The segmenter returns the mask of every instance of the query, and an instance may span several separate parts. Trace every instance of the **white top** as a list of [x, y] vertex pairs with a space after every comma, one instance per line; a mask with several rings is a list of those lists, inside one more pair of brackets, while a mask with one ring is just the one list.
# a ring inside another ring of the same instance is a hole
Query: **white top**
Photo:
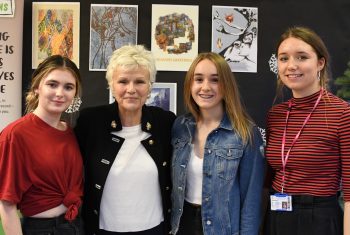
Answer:
[[112, 133], [125, 139], [109, 172], [104, 188], [101, 201], [99, 224], [100, 229], [116, 232], [131, 232], [147, 230], [158, 225], [164, 220], [163, 216], [161, 195], [156, 164], [143, 146], [140, 141], [148, 138], [151, 134], [141, 131], [141, 125], [130, 127], [123, 127], [122, 131]]
[[191, 150], [190, 159], [187, 168], [187, 174], [186, 187], [185, 200], [191, 203], [201, 205], [202, 203], [202, 191], [203, 169], [203, 159], [200, 158], [195, 154], [193, 145], [191, 145]]

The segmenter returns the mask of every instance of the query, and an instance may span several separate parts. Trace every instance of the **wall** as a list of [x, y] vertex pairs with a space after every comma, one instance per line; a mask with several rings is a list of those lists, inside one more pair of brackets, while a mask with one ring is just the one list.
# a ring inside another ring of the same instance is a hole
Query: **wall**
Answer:
[[[278, 0], [236, 0], [196, 1], [192, 0], [164, 1], [138, 0], [124, 0], [114, 1], [108, 0], [102, 1], [80, 0], [80, 69], [83, 80], [83, 107], [92, 106], [108, 103], [108, 93], [105, 78], [105, 72], [89, 72], [89, 38], [90, 4], [131, 4], [139, 6], [138, 43], [151, 47], [151, 4], [176, 4], [199, 5], [199, 52], [210, 51], [211, 47], [211, 5], [258, 7], [258, 73], [234, 73], [239, 83], [242, 97], [249, 112], [259, 126], [264, 127], [266, 113], [271, 106], [273, 101], [276, 78], [269, 68], [268, 61], [274, 50], [276, 42], [280, 34], [289, 26], [300, 25], [311, 27], [323, 38], [332, 56], [332, 65], [334, 79], [343, 73], [350, 58], [350, 18], [348, 14], [350, 10], [350, 0], [335, 0], [331, 1], [325, 0]], [[25, 0], [24, 25], [23, 66], [23, 89], [26, 90], [32, 72], [31, 65], [31, 29], [31, 0]], [[185, 72], [158, 71], [157, 82], [174, 82], [178, 83], [177, 102], [177, 113], [181, 114], [185, 112], [183, 105], [182, 89]], [[331, 88], [335, 92], [335, 87]], [[52, 2], [47, 0], [45, 2]]]

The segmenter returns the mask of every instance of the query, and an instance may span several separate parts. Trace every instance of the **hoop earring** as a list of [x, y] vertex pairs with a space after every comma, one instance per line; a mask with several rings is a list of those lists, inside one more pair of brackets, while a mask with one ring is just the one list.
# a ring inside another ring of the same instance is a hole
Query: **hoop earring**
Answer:
[[320, 82], [320, 71], [318, 71], [317, 74], [317, 78]]
[[73, 113], [79, 111], [80, 106], [82, 103], [82, 101], [80, 97], [74, 97], [71, 104], [69, 106], [65, 111], [67, 113]]

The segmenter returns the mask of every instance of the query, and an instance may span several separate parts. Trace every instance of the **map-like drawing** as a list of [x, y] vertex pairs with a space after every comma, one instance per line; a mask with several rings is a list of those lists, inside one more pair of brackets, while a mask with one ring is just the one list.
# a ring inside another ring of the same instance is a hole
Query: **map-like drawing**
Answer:
[[159, 21], [156, 27], [155, 32], [155, 38], [156, 42], [160, 49], [169, 54], [179, 54], [186, 53], [192, 49], [192, 44], [195, 40], [194, 26], [192, 20], [185, 14], [172, 13], [172, 14], [159, 17]]

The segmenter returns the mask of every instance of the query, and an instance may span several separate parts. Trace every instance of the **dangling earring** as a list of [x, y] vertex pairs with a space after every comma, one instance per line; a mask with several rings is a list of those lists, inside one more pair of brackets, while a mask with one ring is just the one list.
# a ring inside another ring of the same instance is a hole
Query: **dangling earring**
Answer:
[[320, 71], [318, 71], [317, 74], [317, 78], [320, 82]]
[[68, 113], [73, 113], [78, 111], [80, 107], [80, 106], [82, 103], [82, 101], [80, 97], [74, 97], [71, 104], [69, 106], [65, 112]]

